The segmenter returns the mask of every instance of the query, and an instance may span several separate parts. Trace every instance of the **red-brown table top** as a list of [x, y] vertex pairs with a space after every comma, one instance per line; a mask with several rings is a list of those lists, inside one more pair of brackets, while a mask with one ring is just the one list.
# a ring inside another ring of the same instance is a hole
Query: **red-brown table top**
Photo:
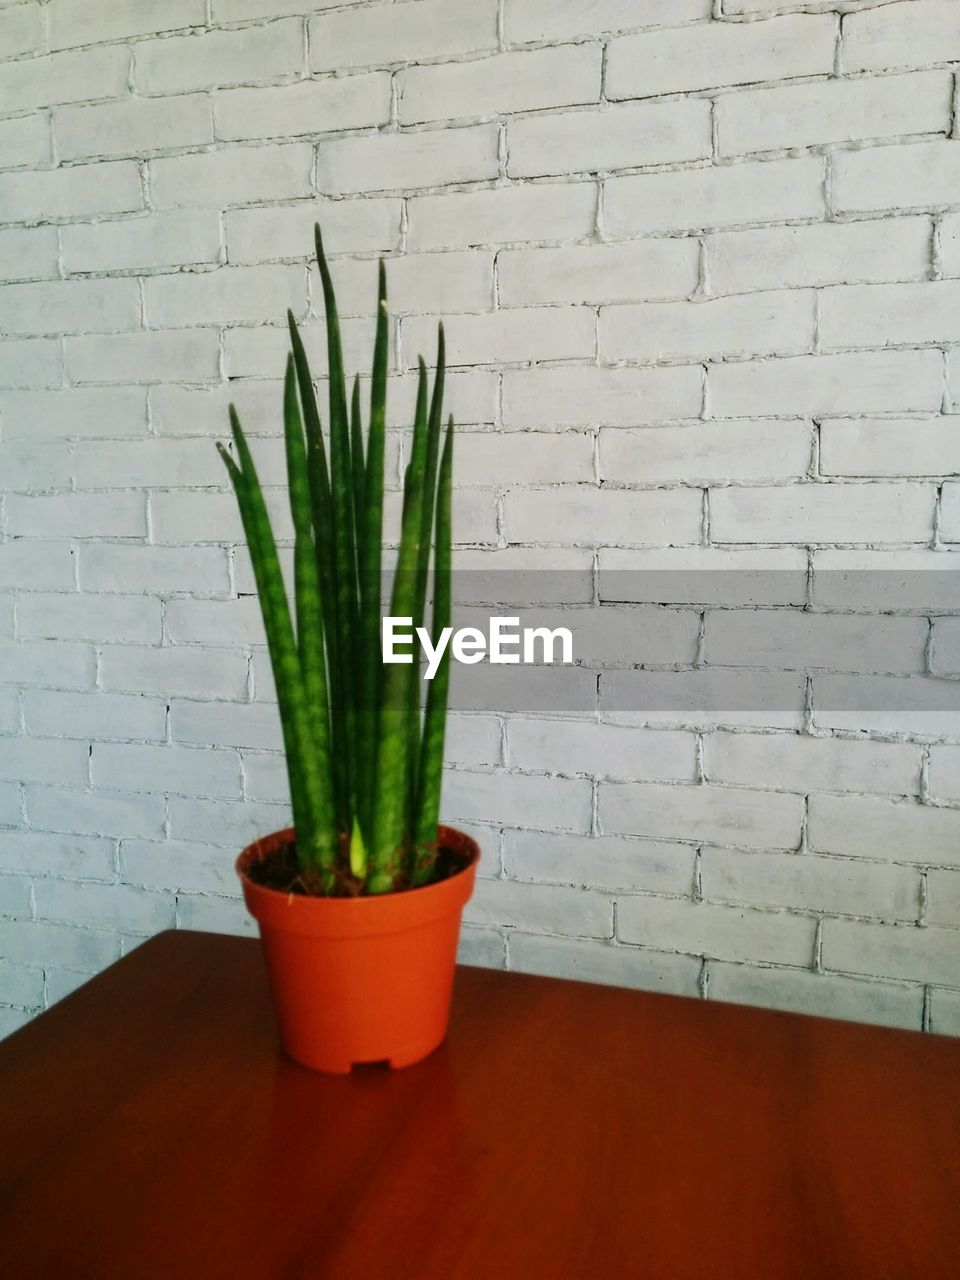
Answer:
[[960, 1042], [943, 1038], [516, 974], [460, 969], [448, 1042], [427, 1061], [399, 1073], [371, 1066], [339, 1079], [311, 1074], [278, 1054], [257, 942], [204, 934], [160, 934], [0, 1046], [0, 1274], [13, 1280], [295, 1280], [527, 1279], [778, 1280], [783, 1277], [912, 1280], [960, 1276]]

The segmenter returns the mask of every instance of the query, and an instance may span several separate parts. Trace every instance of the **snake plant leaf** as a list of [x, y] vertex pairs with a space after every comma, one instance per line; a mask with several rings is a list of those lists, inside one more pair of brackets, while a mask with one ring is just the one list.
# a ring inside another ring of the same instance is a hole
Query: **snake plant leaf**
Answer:
[[[410, 685], [417, 677], [417, 666], [412, 662], [387, 664], [383, 676], [375, 803], [368, 889], [372, 893], [390, 892], [404, 873], [404, 848], [408, 815], [408, 764]], [[411, 456], [406, 478], [400, 543], [391, 602], [391, 616], [412, 617], [416, 596], [424, 479], [427, 447], [427, 370], [422, 358], [419, 363], [418, 395]]]
[[[445, 649], [428, 691], [419, 770], [419, 785], [413, 833], [413, 860], [411, 879], [414, 886], [422, 885], [430, 879], [435, 863], [437, 848], [437, 827], [439, 816], [450, 676], [450, 646]], [[436, 645], [443, 630], [450, 626], [452, 589], [452, 507], [453, 421], [451, 416], [448, 423], [440, 464], [436, 508], [434, 598], [431, 642]]]

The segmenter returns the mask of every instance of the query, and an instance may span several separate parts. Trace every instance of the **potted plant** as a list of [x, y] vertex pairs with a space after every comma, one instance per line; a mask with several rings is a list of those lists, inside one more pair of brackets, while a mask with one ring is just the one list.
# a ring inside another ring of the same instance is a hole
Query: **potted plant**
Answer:
[[[479, 848], [466, 834], [438, 825], [450, 658], [447, 651], [427, 689], [425, 712], [421, 710], [421, 667], [409, 647], [402, 662], [383, 663], [381, 641], [382, 540], [388, 335], [385, 271], [381, 260], [368, 428], [364, 440], [359, 379], [354, 379], [349, 409], [334, 288], [318, 226], [315, 239], [325, 306], [329, 389], [329, 461], [307, 356], [292, 313], [283, 407], [288, 486], [295, 538], [292, 610], [254, 460], [234, 406], [229, 411], [236, 456], [218, 444], [235, 491], [251, 556], [277, 692], [293, 813], [293, 827], [265, 836], [246, 848], [236, 862], [247, 907], [258, 922], [282, 1043], [291, 1057], [313, 1069], [344, 1074], [357, 1062], [384, 1061], [397, 1068], [416, 1062], [437, 1047], [446, 1033], [461, 912], [472, 891]], [[450, 624], [453, 422], [443, 432], [444, 342], [441, 325], [432, 390], [422, 358], [389, 614], [423, 624], [433, 542], [432, 639]]]

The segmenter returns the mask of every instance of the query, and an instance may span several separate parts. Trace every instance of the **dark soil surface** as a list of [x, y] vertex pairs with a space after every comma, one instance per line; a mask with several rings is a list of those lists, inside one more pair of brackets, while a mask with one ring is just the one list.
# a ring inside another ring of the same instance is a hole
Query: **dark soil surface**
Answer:
[[[327, 896], [350, 897], [362, 896], [363, 884], [345, 869], [340, 872], [337, 892], [332, 895], [324, 894], [318, 873], [300, 870], [294, 842], [290, 841], [266, 857], [251, 863], [245, 872], [253, 882], [261, 886], [281, 892], [301, 896]], [[433, 871], [428, 886], [451, 877], [467, 867], [468, 859], [458, 851], [441, 847], [437, 854]], [[396, 885], [395, 893], [411, 889], [409, 883], [403, 882]]]

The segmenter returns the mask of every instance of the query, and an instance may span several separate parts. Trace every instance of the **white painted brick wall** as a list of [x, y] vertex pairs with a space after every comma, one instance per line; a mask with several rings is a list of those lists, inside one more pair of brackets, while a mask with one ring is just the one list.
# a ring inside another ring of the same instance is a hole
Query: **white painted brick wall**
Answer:
[[[13, 1029], [153, 931], [172, 926], [249, 932], [231, 865], [241, 844], [287, 821], [280, 727], [242, 532], [215, 450], [230, 399], [258, 434], [269, 505], [289, 542], [278, 424], [286, 307], [293, 307], [320, 362], [319, 282], [308, 258], [318, 216], [336, 264], [348, 365], [369, 362], [375, 255], [390, 258], [392, 429], [409, 425], [417, 353], [432, 350], [437, 317], [447, 320], [450, 404], [457, 419], [460, 565], [539, 569], [545, 606], [516, 601], [525, 622], [583, 623], [575, 712], [459, 710], [451, 717], [445, 813], [482, 839], [481, 885], [467, 915], [462, 955], [471, 962], [960, 1035], [960, 712], [960, 595], [949, 584], [960, 540], [960, 120], [956, 114], [960, 5], [948, 0], [327, 0], [29, 0], [0, 7], [0, 882], [0, 1034]], [[397, 517], [406, 431], [390, 430], [387, 508]], [[547, 670], [526, 674], [530, 689], [575, 688]]]

